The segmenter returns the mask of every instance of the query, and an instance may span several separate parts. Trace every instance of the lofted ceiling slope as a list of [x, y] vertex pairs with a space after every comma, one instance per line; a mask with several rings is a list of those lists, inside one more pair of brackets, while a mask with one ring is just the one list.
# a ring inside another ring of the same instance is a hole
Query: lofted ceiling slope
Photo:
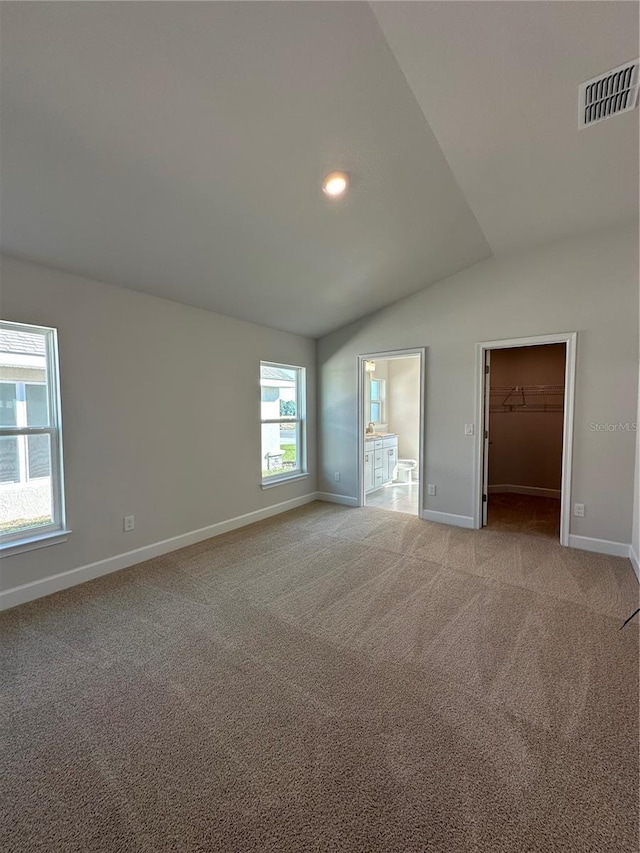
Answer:
[[500, 254], [574, 236], [638, 218], [638, 111], [632, 111], [586, 129], [578, 130], [578, 84], [639, 56], [639, 3], [629, 2], [467, 2], [378, 2], [371, 4], [379, 23], [494, 253]]
[[[637, 112], [577, 132], [576, 85], [587, 77], [637, 55], [637, 7], [631, 3], [354, 3], [331, 2], [3, 3], [1, 11], [2, 249], [8, 253], [239, 318], [316, 337], [434, 283], [490, 255], [599, 227], [637, 215]], [[337, 168], [351, 173], [352, 186], [346, 198], [333, 202], [320, 193], [321, 177]]]

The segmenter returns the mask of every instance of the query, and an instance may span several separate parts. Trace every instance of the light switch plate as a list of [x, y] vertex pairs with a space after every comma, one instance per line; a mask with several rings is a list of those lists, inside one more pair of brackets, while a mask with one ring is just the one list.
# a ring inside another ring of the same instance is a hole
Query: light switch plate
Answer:
[[470, 436], [474, 434], [474, 424], [465, 424], [465, 435], [469, 435]]

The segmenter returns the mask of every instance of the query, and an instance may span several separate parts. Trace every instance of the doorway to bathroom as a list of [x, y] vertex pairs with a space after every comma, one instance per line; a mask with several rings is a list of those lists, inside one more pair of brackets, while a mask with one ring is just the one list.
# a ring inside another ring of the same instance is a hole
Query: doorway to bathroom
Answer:
[[424, 410], [424, 383], [425, 353], [424, 348], [365, 354], [358, 357], [359, 393], [359, 505], [419, 516], [423, 506]]

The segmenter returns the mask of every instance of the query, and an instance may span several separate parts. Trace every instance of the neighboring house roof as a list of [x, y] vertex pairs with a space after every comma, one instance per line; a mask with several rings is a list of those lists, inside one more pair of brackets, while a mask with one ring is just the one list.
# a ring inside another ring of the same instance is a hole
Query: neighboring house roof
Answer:
[[43, 356], [45, 355], [45, 342], [42, 335], [3, 329], [0, 333], [0, 353], [25, 354]]
[[294, 381], [294, 377], [288, 371], [277, 368], [267, 367], [263, 366], [261, 369], [261, 378], [273, 380], [282, 380], [288, 382]]

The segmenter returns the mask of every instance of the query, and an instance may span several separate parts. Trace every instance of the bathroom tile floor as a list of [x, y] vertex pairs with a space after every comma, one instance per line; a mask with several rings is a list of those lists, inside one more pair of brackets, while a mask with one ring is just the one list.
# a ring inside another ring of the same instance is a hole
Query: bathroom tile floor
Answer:
[[418, 506], [419, 486], [418, 482], [413, 482], [408, 484], [400, 483], [392, 483], [366, 496], [366, 506], [370, 506], [392, 511], [410, 514], [418, 516]]

